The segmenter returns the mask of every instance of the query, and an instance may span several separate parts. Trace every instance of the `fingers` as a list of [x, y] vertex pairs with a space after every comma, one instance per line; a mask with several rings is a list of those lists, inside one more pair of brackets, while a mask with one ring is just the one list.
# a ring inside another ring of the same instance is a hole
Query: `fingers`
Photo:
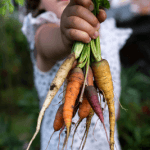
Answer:
[[75, 29], [80, 30], [86, 32], [89, 36], [90, 37], [94, 39], [98, 37], [99, 33], [94, 33], [99, 29], [100, 25], [96, 27], [91, 26], [88, 22], [81, 18], [73, 16], [69, 16], [71, 17], [68, 17], [68, 21], [65, 25], [64, 23], [65, 28], [70, 29]]
[[[94, 5], [92, 1], [93, 0], [70, 0], [70, 6], [73, 5], [80, 5], [88, 9], [91, 11], [94, 9]], [[92, 10], [90, 10], [90, 9], [91, 9]]]
[[88, 34], [89, 33], [76, 29], [68, 29], [67, 31], [66, 29], [66, 34], [65, 35], [67, 38], [72, 40], [73, 41], [80, 41], [85, 43], [89, 43], [91, 40], [91, 39]]
[[[67, 10], [70, 10], [66, 12], [68, 13], [66, 14], [79, 15], [81, 14], [82, 16], [78, 16], [84, 19], [88, 19], [86, 20], [89, 21], [89, 24], [91, 21], [91, 25], [93, 21], [92, 17], [96, 20], [94, 15], [91, 11], [95, 10], [94, 9], [94, 5], [92, 1], [93, 0], [71, 0], [70, 3], [71, 3], [69, 8], [72, 8]], [[100, 6], [99, 9], [99, 15], [98, 13], [97, 18], [100, 23], [105, 21], [107, 17], [107, 15], [103, 7]], [[70, 13], [70, 11], [73, 12], [78, 12], [76, 13]], [[85, 18], [81, 17], [83, 16], [84, 14]], [[76, 7], [71, 7], [73, 6], [78, 6]], [[82, 7], [77, 7], [79, 6], [84, 6]], [[83, 9], [84, 7], [85, 9]], [[86, 11], [84, 10], [88, 10]], [[89, 10], [89, 13], [88, 11]]]
[[[77, 17], [70, 17], [69, 20], [70, 20], [68, 24], [66, 26], [66, 36], [71, 39], [75, 40], [79, 40], [80, 38], [82, 39], [83, 37], [83, 40], [81, 40], [87, 43], [87, 40], [88, 42], [90, 38], [96, 39], [99, 35], [99, 32], [88, 23], [82, 19]], [[77, 22], [81, 22], [81, 24], [79, 23], [75, 23]], [[76, 38], [79, 37], [79, 39]]]
[[[101, 7], [99, 10], [100, 10], [98, 15], [96, 16], [91, 12], [94, 8], [94, 6], [92, 2], [92, 0], [70, 0], [70, 2], [66, 9], [64, 11], [61, 20], [61, 28], [62, 34], [64, 38], [65, 39], [69, 41], [81, 41], [85, 43], [89, 43], [91, 41], [91, 37], [92, 39], [96, 39], [99, 35], [99, 32], [97, 31], [100, 27], [100, 23], [104, 21], [107, 17], [105, 10], [104, 11]], [[67, 21], [62, 21], [65, 20]]]
[[67, 17], [72, 16], [76, 16], [81, 18], [86, 21], [94, 27], [96, 27], [99, 23], [99, 22], [96, 16], [90, 11], [84, 7], [79, 5], [75, 5], [73, 6], [72, 6], [68, 8], [66, 13], [67, 15], [66, 14]]

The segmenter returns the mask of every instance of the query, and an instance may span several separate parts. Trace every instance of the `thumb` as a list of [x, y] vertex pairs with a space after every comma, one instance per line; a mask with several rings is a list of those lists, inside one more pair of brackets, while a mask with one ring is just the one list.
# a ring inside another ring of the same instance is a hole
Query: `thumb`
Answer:
[[97, 18], [99, 21], [101, 23], [105, 21], [107, 17], [107, 15], [105, 11], [106, 10], [100, 9], [99, 10], [99, 15], [98, 13]]

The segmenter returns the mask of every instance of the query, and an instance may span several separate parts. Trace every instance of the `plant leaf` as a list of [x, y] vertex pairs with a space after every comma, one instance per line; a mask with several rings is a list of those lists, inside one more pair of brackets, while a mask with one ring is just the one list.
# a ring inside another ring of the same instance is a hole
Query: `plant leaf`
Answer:
[[110, 4], [108, 0], [96, 0], [99, 6], [101, 6], [108, 9], [110, 8]]

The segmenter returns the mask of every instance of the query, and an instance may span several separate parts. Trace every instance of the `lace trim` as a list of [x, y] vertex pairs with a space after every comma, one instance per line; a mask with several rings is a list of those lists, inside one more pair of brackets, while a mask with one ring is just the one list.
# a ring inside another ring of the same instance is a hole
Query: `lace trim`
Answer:
[[38, 16], [35, 18], [33, 18], [31, 13], [30, 13], [24, 18], [23, 25], [21, 29], [23, 33], [26, 37], [30, 45], [30, 49], [33, 50], [34, 50], [34, 44], [35, 44], [34, 40], [34, 36], [37, 28], [41, 25], [45, 23], [52, 22], [50, 23], [54, 23], [60, 26], [60, 20], [54, 12], [49, 11], [44, 13], [43, 13]]

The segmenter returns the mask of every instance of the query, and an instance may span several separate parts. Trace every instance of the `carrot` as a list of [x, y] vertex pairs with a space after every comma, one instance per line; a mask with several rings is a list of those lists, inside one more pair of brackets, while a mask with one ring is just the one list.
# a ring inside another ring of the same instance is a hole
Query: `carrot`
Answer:
[[67, 76], [67, 79], [70, 75], [71, 71], [75, 68], [76, 68], [76, 67], [78, 63], [78, 62], [79, 61], [75, 60], [70, 71], [69, 72]]
[[67, 85], [68, 80], [67, 82], [67, 77], [64, 82], [63, 91], [63, 96], [62, 103], [66, 102], [65, 101], [65, 97]]
[[84, 138], [85, 136], [85, 138], [84, 142], [82, 146], [82, 150], [83, 150], [83, 149], [85, 145], [88, 134], [91, 123], [91, 120], [94, 114], [94, 112], [92, 108], [91, 107], [89, 115], [86, 117], [86, 129], [81, 142], [79, 149], [80, 149], [82, 142]]
[[[79, 117], [78, 123], [74, 131], [73, 137], [72, 140], [72, 146], [70, 147], [73, 147], [73, 144], [74, 136], [78, 127], [82, 121], [82, 120], [88, 116], [90, 112], [91, 106], [88, 101], [85, 95], [85, 92], [83, 95], [83, 100], [81, 104], [79, 105], [79, 109], [78, 113]], [[87, 77], [87, 79], [86, 80], [88, 85], [93, 85], [93, 75], [91, 67], [89, 66]]]
[[[79, 100], [79, 94], [78, 97], [75, 103], [74, 109], [73, 112], [73, 116], [72, 119], [74, 117], [79, 107], [79, 103], [80, 105]], [[63, 144], [63, 148], [61, 149], [64, 149], [65, 144], [66, 146], [67, 140], [67, 133]]]
[[[78, 114], [81, 119], [85, 118], [89, 115], [91, 107], [91, 106], [88, 101], [86, 96], [84, 92], [83, 96], [83, 100], [82, 103], [79, 107], [79, 109]], [[91, 85], [92, 87], [93, 83], [93, 75], [90, 65], [89, 68], [87, 78], [87, 85]]]
[[55, 116], [55, 119], [53, 125], [54, 131], [59, 131], [62, 127], [64, 123], [63, 114], [63, 110], [64, 104], [61, 104], [59, 107]]
[[69, 55], [60, 67], [57, 73], [56, 74], [56, 75], [52, 82], [46, 98], [43, 105], [38, 118], [36, 130], [26, 150], [30, 150], [29, 149], [33, 141], [38, 133], [40, 129], [41, 124], [44, 114], [46, 110], [49, 106], [52, 100], [62, 85], [68, 74], [68, 73], [70, 70], [75, 60], [75, 54], [73, 53]]
[[90, 104], [94, 111], [97, 115], [101, 121], [105, 130], [107, 139], [108, 141], [108, 138], [106, 128], [104, 122], [103, 112], [100, 105], [98, 98], [97, 92], [94, 86], [86, 86], [85, 91], [85, 93]]
[[[75, 60], [72, 66], [72, 67], [68, 73], [68, 74], [64, 82], [63, 92], [63, 96], [64, 98], [66, 93], [67, 83], [69, 81], [67, 81], [69, 77], [72, 70], [76, 67], [78, 62], [76, 61], [78, 60]], [[64, 104], [64, 99], [63, 102]]]
[[[75, 103], [74, 109], [73, 112], [73, 116], [72, 119], [74, 117], [79, 107], [79, 97], [78, 97]], [[63, 148], [62, 148], [63, 150], [67, 142], [67, 133], [63, 144]], [[69, 132], [69, 134], [70, 134], [70, 133]]]
[[89, 115], [91, 107], [91, 106], [88, 101], [86, 96], [84, 92], [82, 104], [80, 104], [78, 114], [80, 118], [80, 119], [84, 119], [85, 118]]
[[61, 104], [59, 107], [55, 116], [55, 119], [53, 125], [54, 131], [51, 136], [46, 149], [47, 149], [51, 139], [53, 135], [56, 131], [58, 131], [63, 127], [64, 123], [63, 114], [63, 110], [64, 104]]
[[84, 93], [83, 98], [82, 104], [79, 105], [79, 109], [78, 113], [79, 117], [78, 123], [74, 131], [73, 138], [72, 139], [72, 143], [71, 147], [73, 147], [73, 144], [74, 136], [78, 127], [84, 118], [85, 118], [89, 115], [91, 107]]
[[72, 122], [73, 110], [75, 103], [76, 100], [80, 91], [80, 89], [82, 85], [84, 80], [84, 76], [81, 68], [74, 68], [71, 73], [68, 80], [68, 83], [65, 96], [65, 101], [63, 111], [63, 116], [67, 130], [67, 138], [68, 140], [70, 130], [71, 122]]
[[80, 102], [79, 104], [79, 99], [78, 97], [75, 103], [73, 112], [73, 116], [72, 119], [76, 114], [77, 110], [78, 110]]
[[113, 85], [112, 78], [109, 65], [107, 61], [108, 60], [102, 59], [101, 61], [93, 63], [91, 67], [92, 67], [93, 72], [95, 81], [98, 88], [98, 89], [104, 93], [105, 101], [106, 99], [109, 111], [109, 115], [110, 129], [110, 142], [111, 150], [114, 150], [114, 137], [115, 121], [115, 113], [114, 100]]
[[89, 66], [87, 78], [87, 85], [91, 86], [90, 85], [92, 86], [94, 84], [93, 77], [93, 73], [91, 67]]
[[[86, 118], [89, 114], [90, 112], [91, 106], [88, 101], [84, 92], [83, 96], [83, 100], [81, 105], [80, 103], [78, 114], [81, 119], [82, 119]], [[89, 67], [87, 77], [86, 82], [87, 80], [87, 85], [93, 85], [93, 75], [90, 65]]]

